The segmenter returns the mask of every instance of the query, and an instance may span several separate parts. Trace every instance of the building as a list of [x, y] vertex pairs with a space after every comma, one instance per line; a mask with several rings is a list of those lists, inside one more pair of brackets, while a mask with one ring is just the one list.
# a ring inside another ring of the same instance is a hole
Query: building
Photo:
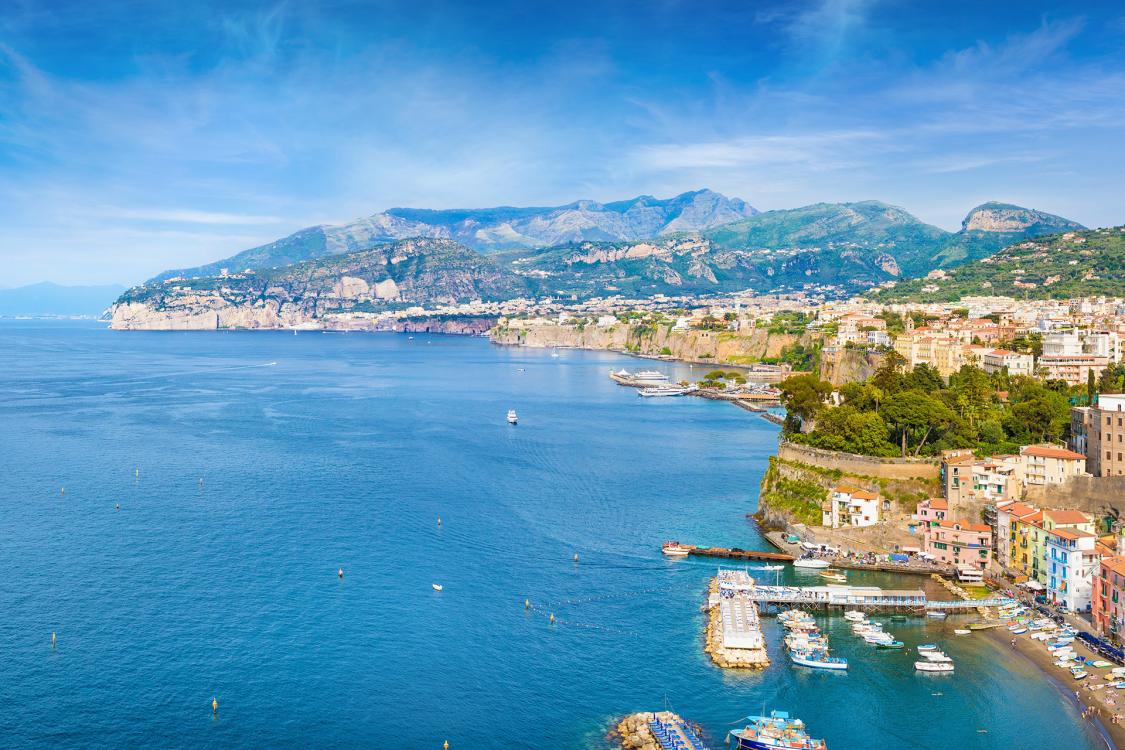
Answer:
[[1017, 547], [1016, 530], [1015, 525], [1028, 519], [1040, 513], [1039, 509], [1027, 504], [1013, 500], [1008, 500], [996, 504], [996, 530], [994, 544], [994, 550], [997, 563], [1005, 569], [1014, 569], [1018, 567], [1013, 561], [1013, 552]]
[[1070, 528], [1061, 528], [1047, 534], [1045, 569], [1047, 575], [1046, 588], [1048, 600], [1053, 603], [1063, 605], [1072, 612], [1084, 612], [1091, 609], [1093, 576], [1101, 554], [1096, 550], [1098, 539], [1094, 533]]
[[983, 353], [980, 366], [986, 372], [990, 374], [1007, 370], [1008, 374], [1014, 376], [1018, 375], [1031, 376], [1034, 372], [1034, 357], [1030, 354], [1025, 354], [1003, 349], [994, 349]]
[[1051, 445], [1032, 445], [1021, 448], [1020, 455], [1023, 464], [1022, 481], [1025, 486], [1056, 484], [1061, 484], [1073, 477], [1085, 474], [1086, 458], [1084, 454]]
[[1087, 383], [1089, 373], [1093, 372], [1096, 378], [1109, 364], [1109, 358], [1088, 354], [1066, 355], [1045, 355], [1039, 357], [1038, 364], [1038, 369], [1046, 380], [1062, 380], [1071, 385], [1083, 385]]
[[1083, 447], [1086, 458], [1086, 471], [1093, 476], [1112, 476], [1125, 475], [1125, 394], [1101, 394], [1095, 406], [1072, 409], [1072, 448], [1078, 452], [1078, 447]]
[[947, 499], [935, 497], [925, 500], [918, 504], [914, 518], [922, 528], [923, 532], [928, 528], [935, 526], [947, 518], [949, 507]]
[[1010, 567], [1029, 578], [1035, 578], [1038, 571], [1038, 560], [1035, 555], [1034, 537], [1037, 531], [1041, 531], [1042, 511], [1038, 510], [1021, 518], [1011, 517], [1010, 522], [1012, 542], [1010, 548]]
[[966, 520], [954, 521], [942, 520], [925, 528], [923, 539], [923, 551], [941, 563], [982, 572], [990, 566], [992, 560], [991, 537], [992, 530], [988, 525], [971, 523]]
[[1104, 556], [1100, 559], [1092, 588], [1092, 619], [1098, 633], [1116, 642], [1121, 642], [1121, 634], [1125, 629], [1125, 556]]
[[1048, 582], [1049, 564], [1047, 547], [1050, 537], [1058, 531], [1063, 529], [1091, 534], [1095, 533], [1095, 523], [1092, 516], [1077, 510], [1042, 510], [1042, 520], [1037, 524], [1032, 523], [1031, 536], [1033, 560], [1032, 567], [1034, 574], [1030, 576], [1045, 586]]
[[978, 459], [967, 449], [944, 451], [942, 459], [942, 478], [945, 496], [954, 508], [960, 508], [967, 504], [994, 503], [1019, 498], [1022, 492], [1024, 463], [1021, 456], [1006, 455], [992, 456], [985, 459]]
[[839, 486], [832, 491], [822, 507], [822, 522], [824, 526], [832, 528], [849, 527], [861, 528], [877, 524], [879, 519], [880, 495], [876, 493], [848, 486]]

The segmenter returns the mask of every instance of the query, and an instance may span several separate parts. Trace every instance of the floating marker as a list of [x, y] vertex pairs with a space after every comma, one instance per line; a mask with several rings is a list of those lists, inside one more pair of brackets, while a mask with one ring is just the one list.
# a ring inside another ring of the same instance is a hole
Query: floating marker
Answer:
[[56, 645], [57, 641], [57, 636], [55, 631], [52, 631], [51, 640], [52, 645], [53, 647]]
[[65, 487], [61, 487], [63, 488], [60, 488], [60, 496], [65, 495]]
[[575, 553], [573, 557], [573, 561], [577, 563], [578, 561], [579, 563], [579, 554], [577, 553]]
[[442, 520], [440, 516], [437, 519], [437, 525], [440, 526], [442, 525]]
[[338, 577], [342, 579], [344, 573], [341, 567], [339, 570], [338, 568]]
[[119, 503], [115, 503], [115, 510], [118, 511], [120, 510], [120, 505]]
[[136, 469], [135, 470], [135, 477], [139, 478], [139, 468], [138, 468]]
[[212, 706], [213, 712], [217, 714], [217, 710], [218, 706], [217, 698], [213, 698], [212, 702]]
[[555, 621], [555, 615], [552, 613], [551, 613], [549, 618], [549, 622], [553, 624]]
[[443, 744], [443, 750], [448, 750], [449, 746], [448, 740], [445, 740]]
[[529, 599], [525, 598], [525, 603], [524, 601], [525, 609], [529, 609], [530, 608], [530, 604]]

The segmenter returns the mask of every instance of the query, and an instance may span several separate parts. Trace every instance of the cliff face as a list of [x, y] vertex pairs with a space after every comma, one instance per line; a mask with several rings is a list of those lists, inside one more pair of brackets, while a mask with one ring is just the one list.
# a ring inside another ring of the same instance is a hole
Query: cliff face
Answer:
[[415, 304], [448, 303], [472, 299], [507, 299], [528, 293], [528, 281], [463, 246], [448, 240], [412, 239], [266, 271], [156, 282], [128, 290], [110, 310], [114, 328], [183, 329], [238, 328], [319, 327], [332, 319], [360, 318]]
[[704, 331], [672, 331], [666, 327], [649, 327], [620, 323], [608, 328], [590, 326], [580, 329], [573, 326], [545, 326], [520, 329], [516, 320], [508, 327], [494, 329], [491, 334], [493, 341], [502, 344], [536, 347], [571, 347], [602, 350], [629, 350], [635, 353], [657, 355], [663, 354], [684, 360], [720, 364], [747, 364], [765, 357], [778, 357], [783, 349], [797, 342], [799, 337], [783, 334], [771, 334], [761, 328], [745, 334]]
[[841, 347], [833, 354], [822, 354], [821, 361], [820, 378], [838, 386], [850, 382], [860, 382], [872, 376], [882, 363], [884, 355], [878, 352], [852, 349]]

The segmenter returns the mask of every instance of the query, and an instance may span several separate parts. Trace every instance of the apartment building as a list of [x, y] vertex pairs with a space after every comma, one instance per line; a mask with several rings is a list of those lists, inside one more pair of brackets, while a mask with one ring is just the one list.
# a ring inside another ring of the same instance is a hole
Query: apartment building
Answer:
[[1097, 477], [1125, 475], [1125, 394], [1100, 394], [1096, 406], [1088, 407], [1077, 407], [1073, 409], [1071, 423], [1072, 428], [1071, 449], [1084, 454], [1086, 458], [1086, 472]]

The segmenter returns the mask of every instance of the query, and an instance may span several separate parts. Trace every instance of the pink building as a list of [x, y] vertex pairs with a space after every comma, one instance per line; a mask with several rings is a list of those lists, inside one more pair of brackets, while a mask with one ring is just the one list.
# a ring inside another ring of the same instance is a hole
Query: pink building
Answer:
[[939, 562], [968, 570], [985, 572], [992, 561], [991, 529], [988, 525], [971, 523], [965, 520], [955, 521], [941, 520], [927, 525], [923, 530], [923, 551], [931, 555]]
[[914, 520], [918, 521], [922, 531], [924, 532], [931, 527], [946, 519], [949, 511], [949, 505], [946, 499], [938, 497], [933, 497], [919, 503], [916, 510]]

